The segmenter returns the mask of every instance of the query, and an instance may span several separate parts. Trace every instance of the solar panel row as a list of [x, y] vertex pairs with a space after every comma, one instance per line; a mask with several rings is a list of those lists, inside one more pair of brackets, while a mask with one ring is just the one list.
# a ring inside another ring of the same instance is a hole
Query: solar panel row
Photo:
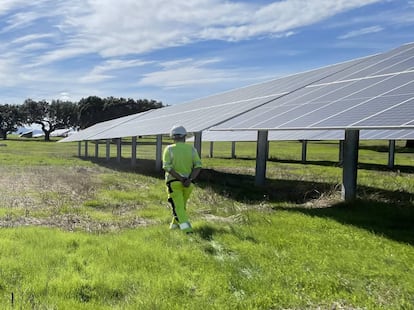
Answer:
[[414, 42], [402, 46], [391, 51], [284, 77], [266, 82], [237, 89], [184, 103], [142, 113], [98, 124], [62, 140], [62, 142], [106, 139], [133, 136], [167, 134], [172, 126], [179, 123], [185, 126], [189, 132], [242, 130], [252, 131], [263, 130], [275, 131], [280, 130], [332, 130], [357, 129], [414, 129]]
[[279, 99], [209, 129], [212, 130], [252, 130], [265, 129], [269, 130], [286, 129], [323, 129], [400, 128], [407, 128], [412, 127], [414, 116], [414, 44], [408, 44], [390, 52], [366, 58], [362, 61], [315, 83], [306, 86]]
[[[344, 140], [344, 130], [288, 130], [286, 131], [282, 130], [280, 131], [272, 131], [268, 133], [268, 141], [284, 141], [307, 140]], [[257, 132], [253, 131], [204, 131], [202, 137], [203, 141], [209, 142], [228, 141], [257, 141]], [[414, 140], [414, 130], [401, 129], [403, 130], [362, 130], [360, 133], [360, 140]], [[192, 141], [195, 139], [191, 138], [187, 140]]]

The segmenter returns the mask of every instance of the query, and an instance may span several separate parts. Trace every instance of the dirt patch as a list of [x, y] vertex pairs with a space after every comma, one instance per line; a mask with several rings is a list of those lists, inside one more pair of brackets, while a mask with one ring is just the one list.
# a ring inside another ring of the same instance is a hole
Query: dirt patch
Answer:
[[39, 226], [59, 228], [68, 231], [74, 231], [81, 230], [91, 232], [106, 232], [151, 225], [154, 221], [127, 214], [131, 208], [116, 208], [116, 212], [110, 208], [112, 218], [108, 220], [101, 220], [79, 213], [85, 201], [93, 200], [101, 185], [102, 181], [99, 175], [108, 171], [99, 167], [63, 167], [38, 166], [34, 167], [0, 167], [0, 207], [4, 215], [0, 218], [0, 227]]
[[0, 206], [8, 208], [19, 208], [34, 209], [43, 208], [50, 205], [59, 206], [66, 204], [77, 205], [81, 204], [83, 200], [94, 192], [99, 182], [98, 178], [95, 177], [98, 172], [91, 169], [81, 168], [74, 168], [41, 166], [39, 167], [18, 168], [14, 167], [10, 168], [4, 167], [0, 169], [0, 198], [1, 196]]
[[0, 227], [10, 227], [33, 226], [40, 226], [57, 228], [69, 231], [84, 231], [96, 233], [108, 232], [131, 228], [144, 227], [155, 223], [155, 221], [136, 217], [130, 220], [116, 221], [97, 221], [87, 216], [82, 216], [70, 214], [66, 214], [64, 215], [54, 216], [46, 218], [25, 217], [17, 217], [7, 216], [3, 218], [0, 218]]

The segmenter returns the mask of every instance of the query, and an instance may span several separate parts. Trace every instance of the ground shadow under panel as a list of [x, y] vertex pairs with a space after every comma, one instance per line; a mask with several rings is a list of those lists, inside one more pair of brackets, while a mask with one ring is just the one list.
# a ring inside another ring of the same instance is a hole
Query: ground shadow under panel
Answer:
[[285, 210], [289, 212], [301, 213], [309, 216], [332, 219], [340, 223], [353, 226], [364, 229], [368, 231], [395, 241], [414, 245], [414, 209], [413, 205], [397, 205], [392, 202], [387, 203], [383, 202], [373, 201], [360, 199], [350, 203], [338, 203], [328, 208], [301, 208], [297, 207], [291, 208], [277, 208], [277, 210]]
[[[203, 168], [197, 180], [197, 185], [203, 188], [208, 187], [218, 193], [238, 201], [255, 203], [267, 200], [271, 202], [285, 202], [297, 204], [302, 204], [312, 200], [320, 198], [322, 194], [334, 191], [340, 191], [340, 184], [295, 180], [267, 179], [264, 186], [255, 186], [255, 177], [251, 175], [219, 171], [214, 169]], [[140, 174], [160, 179], [164, 179], [164, 171], [155, 171], [155, 160], [143, 159], [138, 159], [135, 166], [131, 166], [130, 159], [123, 159], [119, 162], [100, 159], [89, 158], [85, 159], [104, 167], [117, 171], [121, 171]], [[390, 191], [382, 189], [363, 186], [359, 185], [357, 191], [357, 196], [365, 199], [376, 196], [380, 202], [392, 202], [399, 205], [412, 205], [414, 200], [412, 193], [400, 191]]]
[[101, 158], [83, 158], [83, 160], [89, 161], [101, 166], [115, 171], [119, 171], [132, 173], [136, 173], [156, 178], [163, 179], [164, 177], [164, 171], [155, 171], [155, 160], [147, 159], [137, 159], [134, 166], [131, 165], [131, 159], [126, 158], [122, 158], [119, 162], [114, 159], [108, 160]]
[[[276, 203], [284, 202], [291, 205], [291, 207], [274, 207], [275, 210], [283, 210], [302, 213], [306, 215], [333, 219], [343, 224], [355, 226], [396, 241], [414, 245], [414, 201], [412, 193], [400, 191], [391, 191], [364, 186], [358, 186], [357, 193], [358, 199], [352, 202], [342, 202], [319, 208], [304, 207], [307, 202], [320, 198], [322, 194], [334, 191], [339, 191], [338, 184], [323, 183], [298, 180], [283, 180], [267, 179], [265, 186], [258, 187], [254, 185], [255, 181], [255, 176], [218, 171], [213, 169], [203, 169], [197, 181], [197, 187], [211, 189], [217, 193], [240, 202], [256, 204], [264, 201]], [[157, 178], [161, 180], [164, 176], [163, 172], [154, 172], [155, 160], [137, 160], [137, 165], [132, 167], [129, 160], [121, 160], [121, 162], [109, 162], [99, 159], [87, 159], [104, 167], [115, 170], [141, 174]], [[208, 239], [214, 232], [207, 228], [198, 233], [204, 238]]]
[[[393, 168], [389, 168], [387, 164], [378, 164], [364, 163], [358, 162], [358, 169], [364, 170], [377, 171], [389, 171], [396, 172], [398, 171], [404, 173], [414, 173], [414, 166], [402, 165], [394, 165]], [[305, 163], [300, 160], [288, 160], [276, 159], [272, 158], [274, 159], [269, 159], [270, 162], [282, 163], [293, 164], [314, 165], [318, 166], [331, 167], [342, 167], [342, 163], [331, 161], [327, 161], [307, 160]]]

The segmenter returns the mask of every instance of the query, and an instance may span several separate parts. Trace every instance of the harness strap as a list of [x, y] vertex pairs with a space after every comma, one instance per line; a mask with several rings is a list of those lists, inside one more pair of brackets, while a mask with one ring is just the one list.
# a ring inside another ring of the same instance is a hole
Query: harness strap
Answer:
[[173, 192], [171, 185], [172, 182], [180, 182], [179, 180], [175, 179], [171, 180], [170, 180], [166, 182], [166, 186], [168, 187], [168, 192], [171, 193]]
[[[171, 179], [173, 180], [170, 180], [166, 182], [166, 186], [168, 187], [168, 191], [169, 193], [173, 193], [173, 191], [171, 185], [172, 182], [180, 182], [180, 181], [176, 179]], [[194, 180], [191, 180], [191, 183], [194, 183]]]
[[172, 198], [168, 198], [168, 202], [170, 203], [172, 210], [173, 217], [174, 217], [177, 222], [179, 221], [176, 211], [174, 202]]

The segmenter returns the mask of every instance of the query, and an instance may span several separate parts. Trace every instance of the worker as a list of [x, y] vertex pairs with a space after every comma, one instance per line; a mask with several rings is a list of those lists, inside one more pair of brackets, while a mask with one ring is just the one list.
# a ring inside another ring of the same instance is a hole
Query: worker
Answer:
[[197, 150], [191, 145], [185, 143], [187, 132], [183, 126], [178, 125], [171, 127], [170, 136], [173, 139], [174, 143], [166, 147], [163, 154], [163, 168], [165, 171], [165, 178], [168, 195], [168, 201], [171, 205], [172, 209], [173, 217], [172, 221], [170, 225], [170, 229], [178, 228], [187, 233], [192, 233], [192, 228], [186, 210], [187, 202], [194, 187], [193, 181], [197, 178], [201, 170], [202, 164]]

